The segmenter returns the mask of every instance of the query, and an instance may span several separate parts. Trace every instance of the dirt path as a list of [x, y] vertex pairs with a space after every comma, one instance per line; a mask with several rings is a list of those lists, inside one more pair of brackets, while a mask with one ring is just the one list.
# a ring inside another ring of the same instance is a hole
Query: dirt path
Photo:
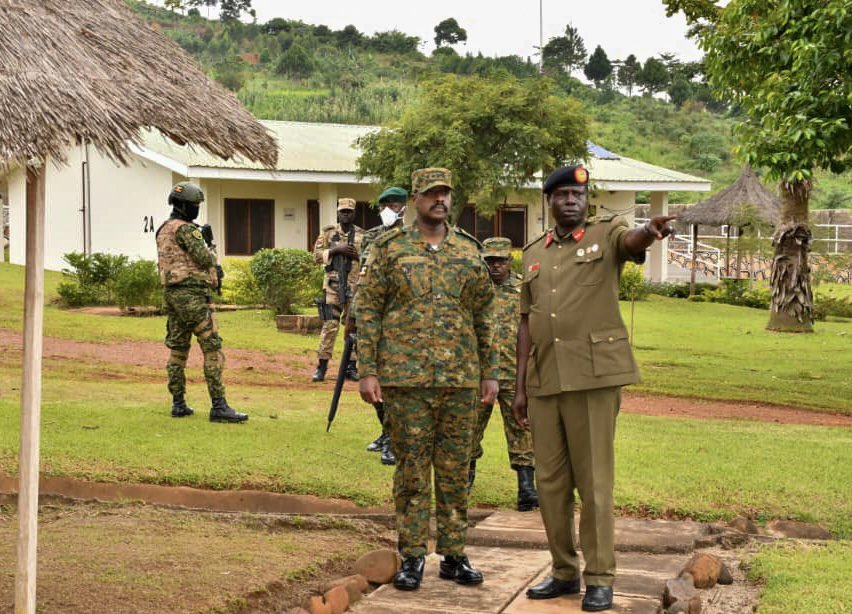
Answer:
[[[729, 401], [660, 396], [626, 391], [624, 398], [623, 411], [642, 415], [700, 419], [749, 420], [775, 423], [843, 427], [852, 427], [852, 414], [826, 413], [794, 407], [744, 401]], [[125, 341], [114, 343], [96, 343], [50, 337], [44, 337], [44, 359], [84, 359], [90, 362], [159, 368], [164, 364], [167, 350], [159, 342]], [[311, 384], [309, 380], [314, 367], [313, 357], [290, 354], [273, 354], [244, 349], [226, 348], [227, 364], [231, 381], [238, 384], [240, 372], [275, 374], [275, 385], [285, 388], [306, 390], [331, 389], [334, 381], [327, 381], [323, 384]], [[17, 355], [21, 354], [22, 340], [21, 333], [0, 328], [0, 347]], [[193, 346], [188, 365], [193, 369], [201, 369], [201, 354], [197, 346]], [[333, 363], [331, 371], [337, 368]]]

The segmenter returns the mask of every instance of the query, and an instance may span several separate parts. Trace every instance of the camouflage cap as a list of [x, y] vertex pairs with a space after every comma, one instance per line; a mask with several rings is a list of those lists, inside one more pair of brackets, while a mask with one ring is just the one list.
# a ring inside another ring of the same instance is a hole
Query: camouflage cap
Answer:
[[406, 202], [408, 199], [408, 193], [404, 188], [394, 186], [388, 188], [382, 192], [378, 198], [378, 203], [389, 202]]
[[422, 193], [434, 187], [443, 186], [453, 190], [452, 181], [452, 173], [448, 169], [442, 168], [433, 168], [416, 169], [411, 175], [412, 183], [412, 193]]
[[483, 241], [483, 245], [482, 258], [499, 258], [510, 259], [512, 255], [511, 253], [512, 245], [510, 238], [500, 237], [492, 237]]
[[356, 209], [356, 203], [355, 199], [349, 198], [342, 198], [338, 200], [337, 211], [344, 210], [352, 210]]

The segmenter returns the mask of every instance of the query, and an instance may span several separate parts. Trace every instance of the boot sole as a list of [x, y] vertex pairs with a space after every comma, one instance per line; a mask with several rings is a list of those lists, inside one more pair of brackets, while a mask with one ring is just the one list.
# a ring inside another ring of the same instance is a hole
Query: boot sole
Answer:
[[439, 570], [439, 578], [447, 580], [451, 580], [455, 582], [460, 585], [467, 585], [469, 586], [482, 584], [485, 578], [479, 578], [478, 580], [470, 581], [462, 581], [457, 578], [454, 574], [449, 574]]
[[210, 417], [209, 420], [210, 422], [221, 423], [241, 423], [246, 422], [249, 418], [242, 419], [238, 419], [218, 418]]

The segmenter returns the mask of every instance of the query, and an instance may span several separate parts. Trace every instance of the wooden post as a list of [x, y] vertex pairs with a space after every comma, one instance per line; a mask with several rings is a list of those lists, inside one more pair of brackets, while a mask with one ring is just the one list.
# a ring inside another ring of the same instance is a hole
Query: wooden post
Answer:
[[17, 567], [15, 591], [15, 614], [36, 614], [37, 533], [38, 515], [40, 419], [44, 297], [44, 250], [45, 168], [43, 164], [40, 168], [27, 168], [25, 301], [23, 351], [23, 383], [22, 381], [18, 504], [19, 526], [17, 549]]
[[738, 225], [737, 229], [738, 229], [736, 249], [736, 278], [740, 280], [741, 262], [741, 238], [743, 227]]
[[731, 225], [729, 224], [727, 225], [726, 240], [726, 249], [725, 276], [730, 278], [730, 274], [731, 269], [730, 264], [731, 264], [730, 253]]
[[696, 271], [698, 242], [698, 225], [694, 223], [691, 227], [692, 233], [692, 262], [690, 280], [690, 285], [689, 296], [695, 296]]

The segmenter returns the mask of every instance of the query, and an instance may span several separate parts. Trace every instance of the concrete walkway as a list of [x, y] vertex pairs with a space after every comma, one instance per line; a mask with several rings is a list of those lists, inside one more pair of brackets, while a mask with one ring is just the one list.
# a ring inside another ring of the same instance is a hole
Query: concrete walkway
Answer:
[[[528, 600], [525, 595], [526, 588], [546, 578], [550, 571], [550, 557], [540, 515], [536, 513], [496, 512], [469, 531], [466, 552], [475, 566], [483, 572], [486, 581], [478, 587], [463, 587], [437, 577], [440, 558], [434, 554], [427, 557], [426, 571], [420, 590], [408, 593], [396, 590], [390, 585], [381, 586], [353, 608], [353, 612], [375, 614], [423, 613], [444, 614], [536, 614], [581, 612], [582, 594], [543, 601]], [[656, 614], [666, 580], [676, 576], [692, 554], [695, 542], [707, 534], [707, 527], [698, 523], [624, 519], [616, 519], [617, 576], [614, 588], [614, 613]]]

